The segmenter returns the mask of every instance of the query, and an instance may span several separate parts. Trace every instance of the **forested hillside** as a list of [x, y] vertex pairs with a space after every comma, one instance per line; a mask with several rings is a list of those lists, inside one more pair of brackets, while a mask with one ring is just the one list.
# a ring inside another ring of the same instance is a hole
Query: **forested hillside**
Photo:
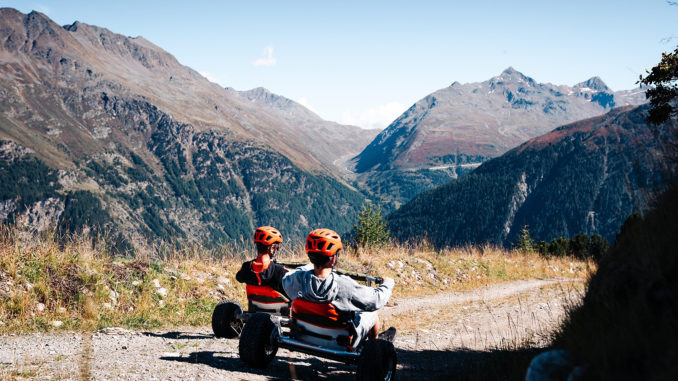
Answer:
[[649, 106], [617, 108], [603, 116], [585, 120], [561, 127], [546, 135], [530, 140], [500, 157], [487, 162], [469, 174], [438, 188], [420, 195], [388, 217], [388, 223], [394, 235], [401, 240], [425, 238], [440, 246], [487, 242], [506, 245], [512, 245], [523, 226], [527, 226], [534, 239], [547, 241], [560, 236], [571, 237], [577, 234], [599, 234], [612, 242], [623, 222], [632, 214], [645, 212], [653, 200], [653, 196], [676, 172], [675, 161], [669, 160], [672, 151], [666, 148], [675, 143], [678, 124], [674, 121], [652, 128], [645, 121]]

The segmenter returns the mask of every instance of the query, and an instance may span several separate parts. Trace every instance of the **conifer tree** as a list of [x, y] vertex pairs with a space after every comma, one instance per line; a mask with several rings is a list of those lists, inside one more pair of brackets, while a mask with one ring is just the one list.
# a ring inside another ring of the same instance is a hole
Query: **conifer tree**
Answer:
[[364, 203], [358, 216], [358, 224], [353, 226], [357, 244], [365, 248], [376, 247], [382, 247], [388, 243], [390, 239], [390, 233], [382, 216], [381, 207], [379, 206], [375, 206], [371, 203]]
[[519, 249], [528, 252], [532, 252], [534, 249], [534, 240], [531, 238], [529, 230], [528, 225], [524, 225], [521, 230], [520, 236], [518, 238], [516, 245]]

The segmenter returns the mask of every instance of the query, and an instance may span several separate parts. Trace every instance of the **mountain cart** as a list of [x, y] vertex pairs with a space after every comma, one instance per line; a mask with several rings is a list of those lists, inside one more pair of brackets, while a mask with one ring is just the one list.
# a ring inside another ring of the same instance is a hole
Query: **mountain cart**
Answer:
[[[292, 302], [289, 316], [269, 314], [258, 312], [251, 315], [241, 333], [239, 343], [239, 354], [242, 361], [249, 366], [255, 368], [265, 368], [274, 358], [279, 348], [300, 352], [349, 364], [357, 365], [356, 376], [358, 380], [393, 380], [396, 371], [397, 357], [393, 342], [377, 338], [361, 340], [356, 333], [356, 329], [352, 317], [337, 311], [331, 303], [315, 303], [302, 298], [297, 298]], [[380, 278], [350, 275], [353, 279], [365, 281], [369, 285], [382, 282]]]
[[[217, 304], [213, 312], [212, 319], [212, 327], [215, 337], [220, 338], [234, 338], [239, 337], [247, 320], [255, 313], [262, 313], [280, 316], [289, 316], [290, 302], [286, 296], [270, 287], [253, 285], [246, 285], [246, 290], [248, 302], [248, 310], [244, 312], [242, 306], [237, 301], [231, 300], [224, 300]], [[292, 264], [281, 264], [288, 268], [295, 268], [303, 266], [303, 264], [291, 263]]]

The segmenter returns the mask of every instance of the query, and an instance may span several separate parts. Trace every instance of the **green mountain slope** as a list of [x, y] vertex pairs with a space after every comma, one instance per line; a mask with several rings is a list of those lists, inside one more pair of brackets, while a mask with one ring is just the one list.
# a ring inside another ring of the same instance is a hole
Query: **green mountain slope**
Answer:
[[388, 217], [389, 226], [396, 237], [402, 240], [426, 237], [438, 246], [487, 242], [506, 245], [513, 243], [522, 226], [527, 225], [534, 239], [547, 240], [561, 236], [570, 237], [580, 233], [601, 235], [612, 241], [624, 220], [633, 213], [645, 211], [651, 202], [654, 191], [663, 187], [665, 183], [676, 171], [675, 165], [669, 165], [667, 145], [676, 144], [676, 121], [657, 128], [650, 128], [645, 121], [648, 106], [630, 107], [616, 109], [602, 116], [581, 121], [556, 129], [550, 133], [531, 140], [495, 159], [488, 161], [468, 175], [420, 195]]

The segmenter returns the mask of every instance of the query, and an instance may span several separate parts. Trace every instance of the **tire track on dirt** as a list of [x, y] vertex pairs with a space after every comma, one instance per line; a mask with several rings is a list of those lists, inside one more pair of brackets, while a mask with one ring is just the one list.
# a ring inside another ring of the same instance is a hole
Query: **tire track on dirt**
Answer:
[[542, 287], [562, 283], [568, 283], [583, 282], [583, 279], [577, 279], [565, 278], [563, 279], [545, 279], [523, 280], [493, 284], [471, 291], [441, 293], [429, 296], [403, 298], [393, 297], [392, 301], [396, 305], [386, 308], [380, 312], [380, 316], [385, 317], [389, 317], [425, 308], [441, 308], [441, 306], [447, 306], [468, 303], [503, 299], [530, 291]]

